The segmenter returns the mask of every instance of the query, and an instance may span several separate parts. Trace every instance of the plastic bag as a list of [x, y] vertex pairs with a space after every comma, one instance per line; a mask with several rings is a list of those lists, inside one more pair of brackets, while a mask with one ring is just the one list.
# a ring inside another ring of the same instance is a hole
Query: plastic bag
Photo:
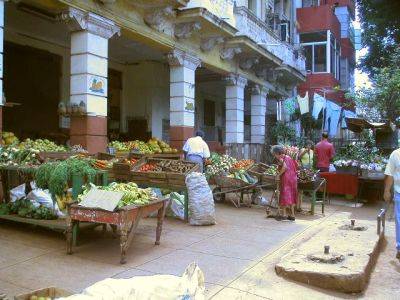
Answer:
[[85, 289], [82, 293], [63, 298], [57, 298], [60, 300], [151, 300], [172, 299], [183, 300], [187, 299], [196, 300], [205, 300], [205, 290], [204, 275], [196, 263], [192, 263], [186, 269], [184, 273], [181, 277], [169, 275], [139, 276], [127, 279], [115, 279], [109, 278], [96, 283]]
[[23, 198], [26, 197], [25, 191], [25, 187], [26, 187], [25, 183], [24, 183], [10, 190], [10, 200], [11, 202], [15, 202], [15, 201]]
[[176, 192], [172, 192], [170, 195], [170, 204], [168, 212], [168, 215], [175, 217], [179, 219], [184, 220], [184, 195], [180, 195], [180, 194]]
[[194, 172], [187, 175], [185, 182], [188, 190], [189, 202], [189, 223], [192, 225], [212, 225], [216, 224], [215, 213], [215, 209], [213, 195], [205, 176], [201, 173]]
[[50, 209], [54, 209], [54, 213], [59, 217], [65, 216], [64, 215], [64, 214], [59, 208], [57, 202], [53, 203], [53, 200], [49, 190], [35, 189], [28, 193], [29, 194], [25, 197], [30, 200], [31, 200], [32, 203], [37, 203]]
[[329, 167], [329, 172], [336, 172], [336, 169], [334, 165], [332, 164], [330, 164]]

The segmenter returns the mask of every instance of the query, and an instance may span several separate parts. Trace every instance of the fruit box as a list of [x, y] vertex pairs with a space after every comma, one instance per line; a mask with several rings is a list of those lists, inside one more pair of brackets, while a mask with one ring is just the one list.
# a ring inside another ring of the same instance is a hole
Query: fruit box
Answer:
[[30, 300], [32, 296], [43, 297], [49, 297], [53, 299], [61, 297], [67, 297], [73, 295], [73, 293], [69, 291], [65, 290], [55, 287], [48, 287], [50, 288], [45, 288], [37, 290], [31, 292], [18, 295], [14, 297], [14, 300]]

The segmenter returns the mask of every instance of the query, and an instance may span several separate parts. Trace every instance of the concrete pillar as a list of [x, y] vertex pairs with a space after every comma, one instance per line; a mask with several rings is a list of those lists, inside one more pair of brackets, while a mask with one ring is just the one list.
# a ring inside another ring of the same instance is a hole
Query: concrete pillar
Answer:
[[226, 138], [225, 140], [226, 144], [243, 143], [244, 141], [244, 88], [247, 83], [247, 79], [239, 75], [235, 74], [231, 74], [225, 78], [226, 86], [226, 102], [225, 106], [226, 112]]
[[266, 103], [266, 98], [268, 91], [265, 87], [259, 85], [255, 85], [252, 89], [251, 102], [251, 143], [260, 144], [265, 144], [265, 125]]
[[4, 104], [3, 89], [3, 59], [4, 29], [4, 0], [0, 0], [0, 134], [2, 131], [2, 108]]
[[195, 71], [200, 65], [201, 61], [196, 57], [190, 55], [182, 51], [176, 49], [167, 55], [170, 67], [170, 144], [180, 150], [186, 140], [193, 135], [195, 120]]
[[68, 23], [72, 32], [71, 35], [71, 60], [70, 99], [71, 105], [79, 105], [85, 107], [85, 113], [82, 115], [77, 115], [71, 116], [70, 133], [70, 145], [80, 144], [91, 153], [95, 153], [101, 151], [105, 151], [107, 143], [107, 83], [108, 61], [108, 41], [114, 34], [119, 33], [119, 28], [111, 21], [95, 14], [81, 11], [76, 9], [71, 8], [66, 12], [61, 15]]

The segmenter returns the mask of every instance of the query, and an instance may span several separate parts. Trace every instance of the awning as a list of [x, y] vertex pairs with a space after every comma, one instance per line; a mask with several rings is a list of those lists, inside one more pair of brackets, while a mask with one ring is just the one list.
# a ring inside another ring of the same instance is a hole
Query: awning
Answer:
[[377, 129], [385, 131], [392, 131], [395, 129], [395, 125], [389, 122], [384, 123], [380, 123], [370, 122], [362, 118], [346, 118], [347, 125], [348, 129], [354, 132], [359, 133], [363, 131], [361, 130], [368, 129]]

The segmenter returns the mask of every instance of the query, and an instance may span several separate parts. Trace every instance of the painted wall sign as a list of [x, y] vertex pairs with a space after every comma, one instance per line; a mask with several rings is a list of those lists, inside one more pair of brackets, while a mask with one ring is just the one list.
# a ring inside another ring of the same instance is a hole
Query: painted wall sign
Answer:
[[89, 80], [89, 89], [91, 92], [103, 95], [106, 95], [106, 79], [98, 76], [91, 76]]
[[190, 111], [193, 112], [195, 108], [194, 107], [194, 103], [189, 101], [185, 101], [185, 109], [186, 111]]

